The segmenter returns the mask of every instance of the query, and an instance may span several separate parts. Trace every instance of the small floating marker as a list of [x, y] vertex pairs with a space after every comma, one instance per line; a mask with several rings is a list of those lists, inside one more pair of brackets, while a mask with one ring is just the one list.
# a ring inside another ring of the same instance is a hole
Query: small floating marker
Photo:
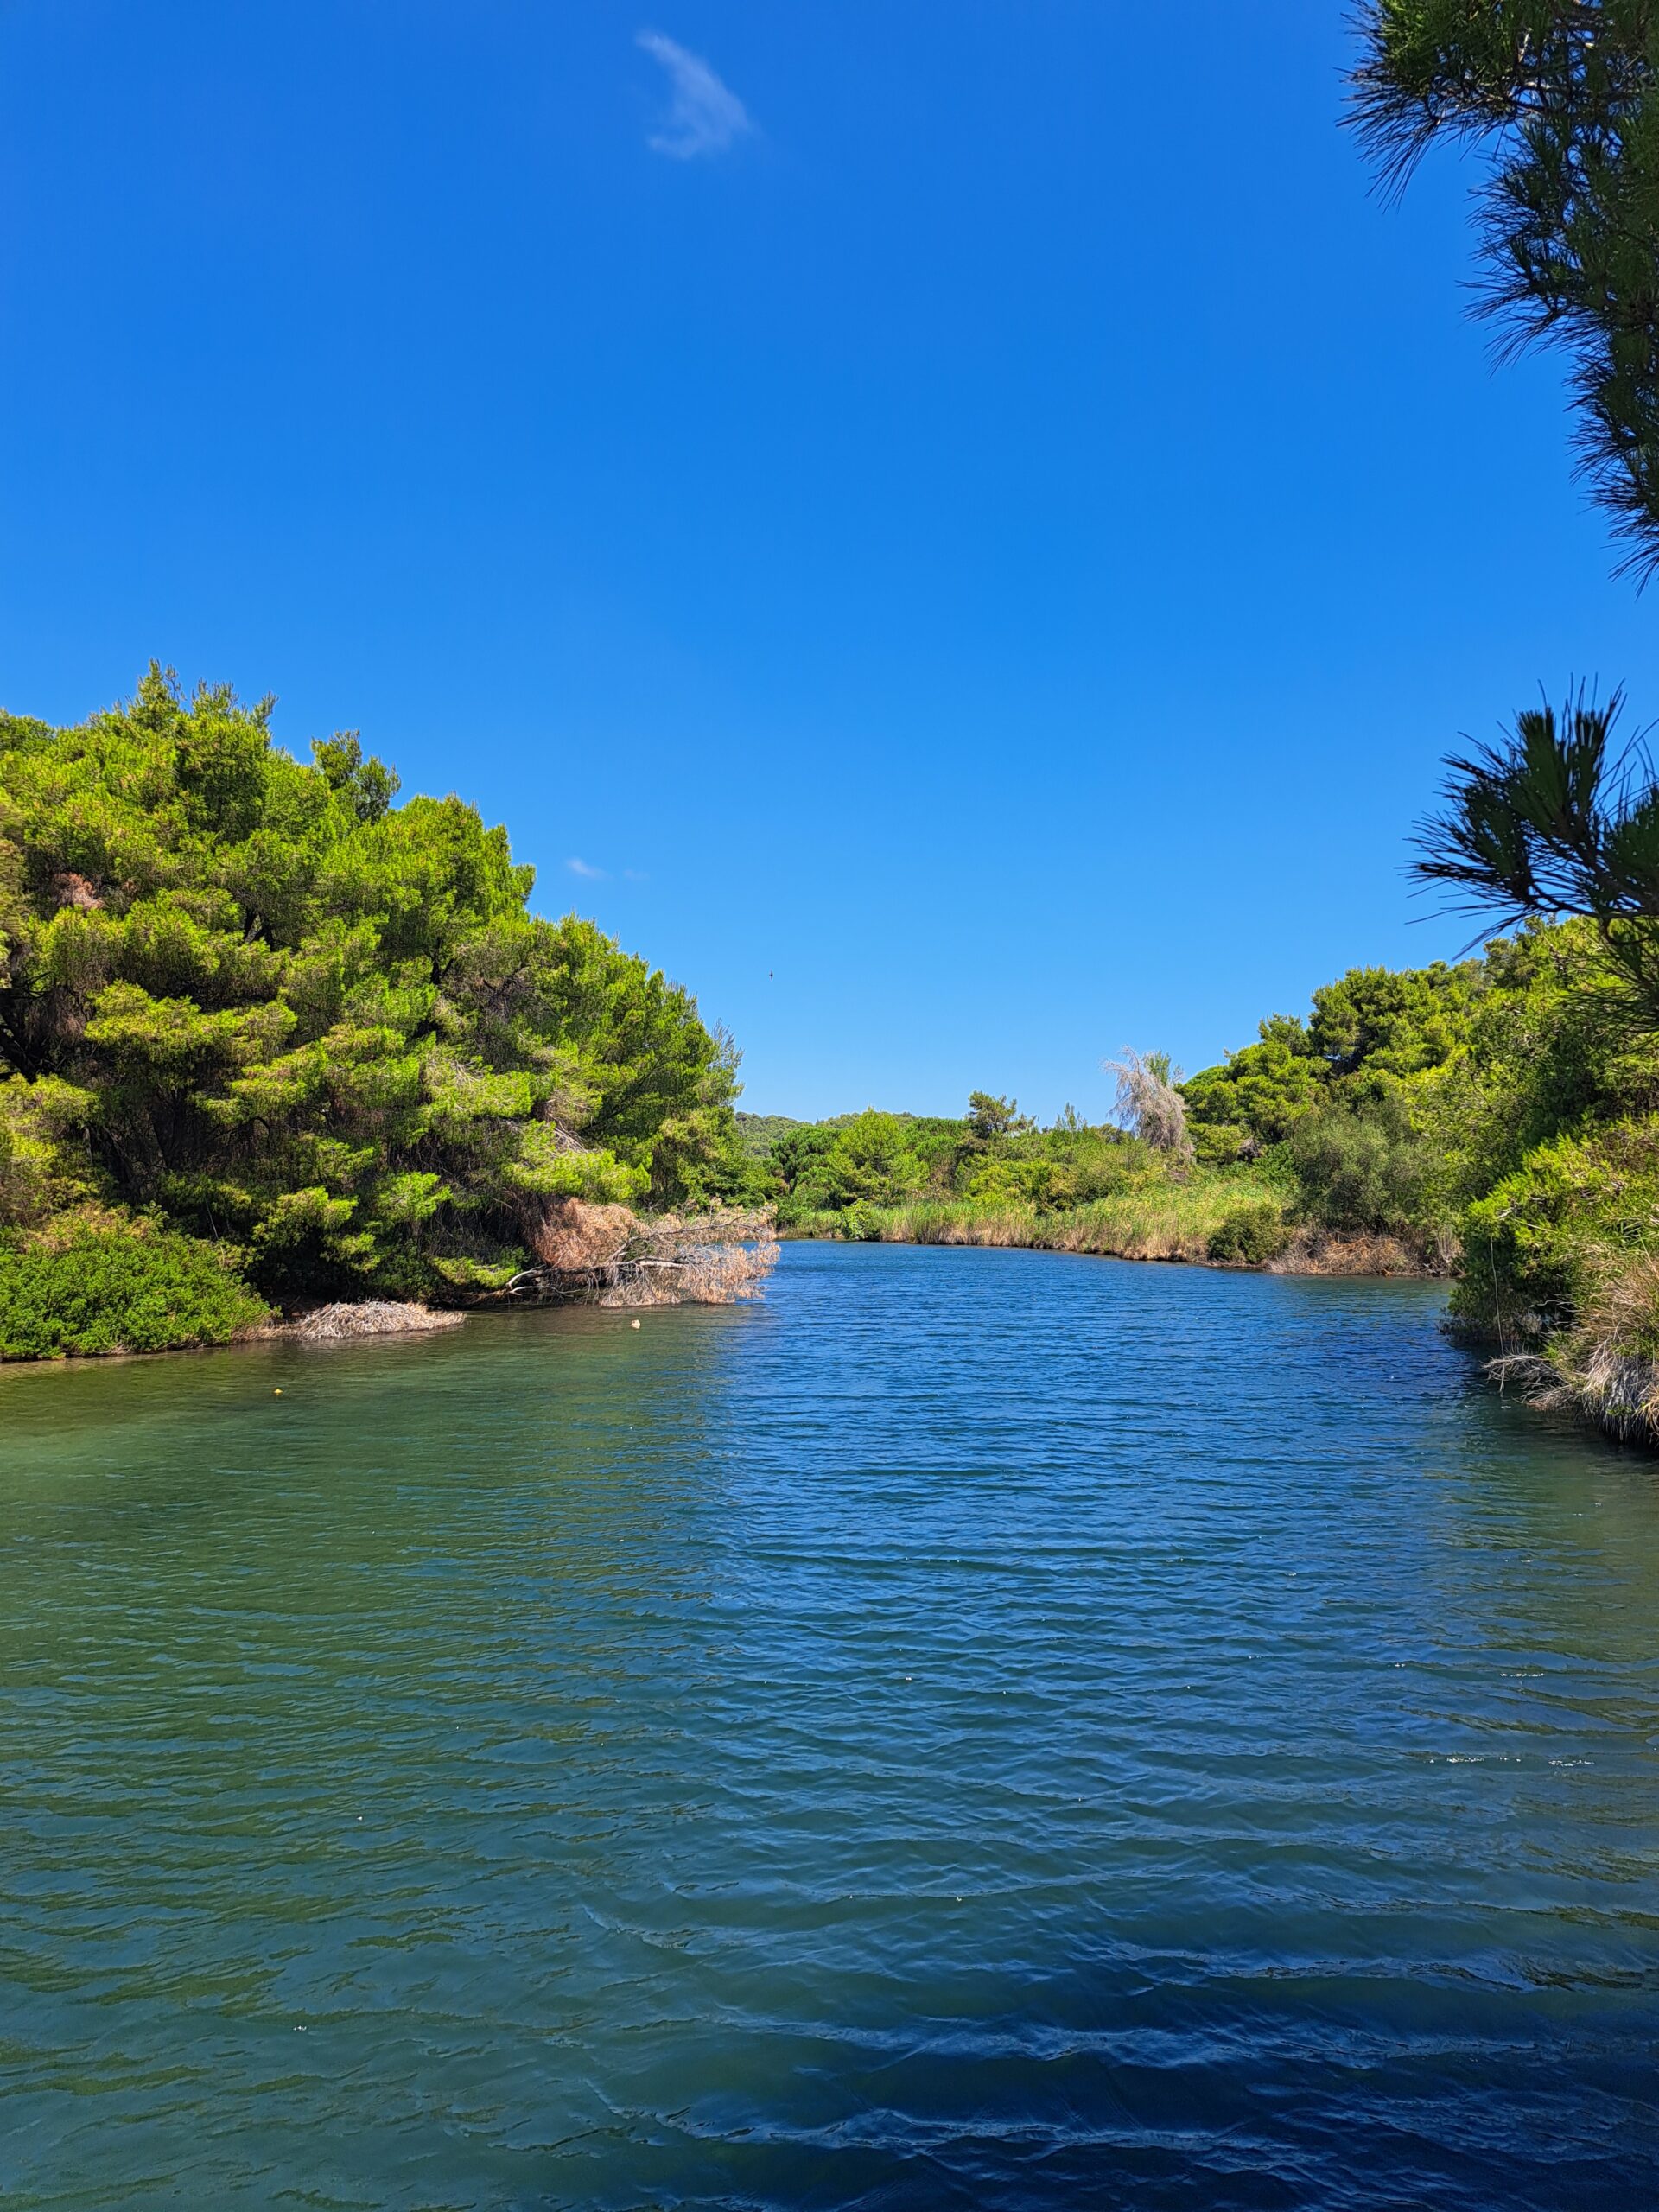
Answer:
[[639, 1330], [641, 1326], [641, 1322], [637, 1319], [631, 1320], [630, 1326], [635, 1330]]
[[283, 1392], [280, 1386], [273, 1390], [273, 1395], [282, 1395]]

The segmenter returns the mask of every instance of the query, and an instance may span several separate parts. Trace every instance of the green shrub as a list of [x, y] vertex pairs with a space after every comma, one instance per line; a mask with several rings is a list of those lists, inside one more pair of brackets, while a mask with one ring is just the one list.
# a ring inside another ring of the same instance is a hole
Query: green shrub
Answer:
[[1421, 1226], [1433, 1165], [1426, 1143], [1411, 1128], [1408, 1103], [1396, 1087], [1367, 1098], [1336, 1101], [1304, 1116], [1294, 1125], [1287, 1149], [1298, 1188], [1300, 1211], [1307, 1220], [1337, 1231], [1402, 1233]]
[[880, 1211], [868, 1200], [858, 1200], [842, 1211], [837, 1226], [842, 1236], [849, 1241], [879, 1242], [882, 1236], [883, 1221]]
[[1240, 1123], [1210, 1123], [1189, 1121], [1189, 1133], [1193, 1141], [1195, 1160], [1202, 1166], [1228, 1166], [1249, 1156], [1247, 1147], [1256, 1144], [1251, 1132]]
[[64, 1236], [0, 1246], [0, 1361], [144, 1351], [226, 1342], [237, 1330], [265, 1319], [267, 1309], [210, 1243], [139, 1223], [77, 1227]]
[[1209, 1236], [1205, 1250], [1211, 1261], [1260, 1267], [1280, 1255], [1288, 1245], [1292, 1232], [1276, 1205], [1261, 1203], [1229, 1212]]
[[993, 1158], [976, 1169], [967, 1185], [966, 1195], [973, 1203], [1024, 1203], [1043, 1211], [1064, 1210], [1078, 1203], [1079, 1177], [1065, 1166], [1045, 1158]]
[[1453, 1293], [1452, 1309], [1462, 1319], [1498, 1327], [1531, 1317], [1548, 1327], [1570, 1318], [1586, 1288], [1653, 1252], [1659, 1241], [1659, 1120], [1631, 1119], [1539, 1145], [1528, 1153], [1517, 1170], [1468, 1207], [1463, 1221], [1464, 1273]]
[[925, 1181], [927, 1168], [916, 1147], [918, 1131], [927, 1132], [932, 1125], [905, 1117], [869, 1109], [831, 1124], [805, 1125], [790, 1131], [773, 1149], [771, 1166], [785, 1186], [779, 1218], [786, 1224], [817, 1212], [867, 1205], [893, 1205], [916, 1193]]

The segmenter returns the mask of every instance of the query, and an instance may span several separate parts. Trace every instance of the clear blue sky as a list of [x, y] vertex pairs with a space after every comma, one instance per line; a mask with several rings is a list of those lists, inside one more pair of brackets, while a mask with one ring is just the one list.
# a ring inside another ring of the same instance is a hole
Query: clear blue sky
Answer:
[[283, 742], [353, 726], [417, 788], [454, 789], [509, 826], [549, 912], [575, 906], [689, 985], [743, 1045], [749, 1107], [808, 1116], [880, 1103], [954, 1111], [971, 1085], [1103, 1113], [1102, 1055], [1128, 1041], [1201, 1065], [1349, 963], [1449, 954], [1466, 930], [1426, 921], [1398, 870], [1446, 745], [1573, 674], [1628, 681], [1637, 712], [1659, 713], [1652, 605], [1612, 578], [1606, 533], [1571, 480], [1558, 362], [1494, 371], [1467, 314], [1466, 169], [1432, 168], [1398, 207], [1378, 203], [1339, 118], [1344, 9], [1302, 0], [1133, 10], [1120, 0], [681, 0], [647, 10], [601, 0], [0, 0], [0, 701], [65, 721], [130, 690], [148, 657], [278, 699]]

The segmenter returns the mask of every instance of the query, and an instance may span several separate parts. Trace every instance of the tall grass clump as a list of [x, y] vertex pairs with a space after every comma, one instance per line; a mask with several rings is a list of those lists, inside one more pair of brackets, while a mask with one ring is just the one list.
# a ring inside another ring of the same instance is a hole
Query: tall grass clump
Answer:
[[1238, 1168], [1222, 1173], [1195, 1169], [1186, 1179], [1148, 1179], [1071, 1207], [1049, 1208], [1022, 1200], [924, 1198], [901, 1205], [796, 1216], [791, 1225], [794, 1235], [924, 1244], [1024, 1248], [1142, 1259], [1200, 1261], [1209, 1258], [1211, 1242], [1225, 1220], [1244, 1208], [1281, 1217], [1280, 1185], [1268, 1171]]

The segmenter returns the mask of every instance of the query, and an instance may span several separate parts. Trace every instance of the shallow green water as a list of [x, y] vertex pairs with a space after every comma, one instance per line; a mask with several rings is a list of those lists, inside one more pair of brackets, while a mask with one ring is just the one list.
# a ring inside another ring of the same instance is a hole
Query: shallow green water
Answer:
[[1659, 1475], [1651, 1463], [1549, 1427], [1472, 1384], [1424, 1286], [1296, 1281], [1013, 1253], [791, 1247], [764, 1309], [506, 1317], [435, 1340], [0, 1373], [0, 2201], [9, 2207], [1116, 2206], [1616, 2207], [1658, 2201]]

